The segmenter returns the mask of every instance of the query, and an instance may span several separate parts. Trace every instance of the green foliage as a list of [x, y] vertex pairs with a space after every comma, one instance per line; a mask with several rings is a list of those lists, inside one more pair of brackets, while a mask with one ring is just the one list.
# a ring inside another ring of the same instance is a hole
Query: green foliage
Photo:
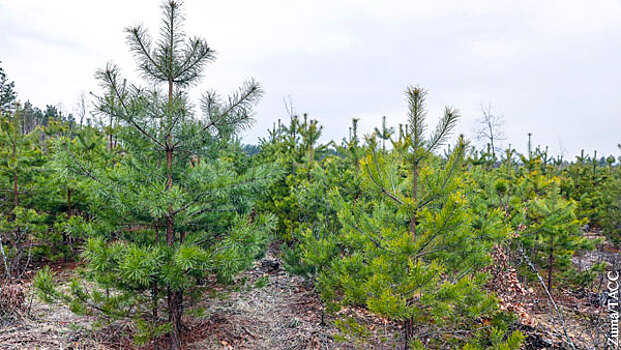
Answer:
[[[499, 246], [525, 254], [546, 277], [548, 290], [558, 286], [587, 287], [606, 266], [600, 263], [580, 272], [571, 264], [575, 252], [594, 249], [602, 240], [588, 238], [587, 228], [617, 243], [621, 240], [621, 167], [615, 158], [581, 154], [572, 162], [550, 157], [547, 148], [532, 147], [529, 133], [528, 153], [520, 154], [512, 149], [497, 153], [498, 119], [485, 115], [483, 135], [490, 143], [483, 149], [470, 148], [462, 136], [443, 150], [460, 115], [456, 109], [447, 107], [435, 128], [428, 127], [425, 89], [409, 86], [406, 92], [408, 107], [407, 124], [388, 128], [385, 116], [371, 135], [359, 136], [358, 119], [353, 119], [348, 136], [340, 142], [321, 143], [323, 127], [305, 114], [274, 125], [258, 146], [242, 145], [239, 133], [252, 125], [253, 109], [264, 92], [252, 78], [227, 97], [207, 90], [196, 107], [190, 100], [190, 88], [196, 85], [215, 53], [203, 39], [185, 36], [180, 2], [170, 1], [163, 4], [163, 26], [155, 39], [142, 26], [127, 28], [126, 36], [144, 82], [136, 85], [127, 81], [113, 63], [95, 73], [103, 89], [94, 106], [100, 120], [86, 127], [50, 104], [43, 110], [19, 101], [13, 87], [0, 67], [0, 250], [3, 278], [20, 277], [32, 261], [81, 259], [85, 264], [67, 285], [57, 286], [50, 267], [41, 268], [33, 281], [38, 296], [47, 302], [62, 302], [77, 314], [96, 315], [100, 326], [119, 320], [134, 322], [134, 342], [143, 346], [169, 333], [172, 349], [179, 349], [183, 315], [203, 318], [205, 311], [194, 304], [213, 283], [236, 284], [239, 291], [248, 289], [247, 279], [236, 276], [264, 254], [275, 231], [281, 243], [281, 257], [287, 270], [310, 279], [321, 299], [322, 311], [336, 312], [345, 308], [361, 308], [401, 325], [408, 348], [519, 349], [524, 337], [515, 327], [516, 316], [499, 310], [494, 295], [485, 291], [492, 247]], [[340, 315], [334, 323], [342, 333], [335, 338], [356, 340], [361, 348], [371, 332], [353, 318]], [[266, 286], [270, 281], [265, 275], [254, 282], [256, 289]], [[532, 271], [516, 267], [523, 276], [533, 278]], [[384, 341], [395, 341], [402, 336], [393, 334]], [[210, 297], [227, 298], [212, 291]]]
[[309, 120], [306, 114], [302, 120], [297, 116], [292, 116], [288, 126], [280, 123], [271, 130], [267, 138], [260, 140], [261, 151], [256, 158], [256, 162], [263, 163], [274, 163], [285, 172], [272, 187], [269, 192], [258, 205], [261, 209], [272, 212], [278, 216], [278, 230], [280, 237], [289, 243], [293, 243], [295, 232], [304, 229], [299, 227], [299, 222], [314, 222], [313, 218], [307, 216], [316, 213], [315, 206], [309, 210], [305, 207], [312, 202], [298, 198], [302, 191], [307, 198], [311, 192], [304, 188], [313, 182], [313, 172], [320, 172], [321, 168], [315, 163], [326, 155], [327, 147], [318, 143], [322, 128], [315, 120]]
[[[504, 213], [504, 222], [513, 234], [512, 245], [520, 245], [538, 267], [546, 270], [547, 288], [552, 289], [554, 282], [586, 287], [593, 279], [602, 266], [596, 265], [586, 271], [576, 271], [570, 260], [577, 250], [593, 250], [599, 241], [586, 238], [583, 231], [587, 218], [580, 218], [580, 203], [566, 197], [574, 188], [572, 180], [565, 176], [567, 171], [550, 164], [546, 159], [547, 155], [538, 148], [527, 156], [520, 156], [521, 165], [513, 160], [514, 151], [508, 150], [502, 159], [500, 167], [495, 169], [483, 169], [479, 166], [470, 169], [478, 186], [480, 212], [500, 210]], [[522, 270], [526, 276], [530, 276], [530, 271]]]
[[0, 220], [0, 230], [3, 240], [8, 241], [9, 245], [0, 245], [2, 259], [4, 263], [3, 269], [7, 278], [14, 275], [21, 276], [21, 271], [29, 266], [22, 266], [28, 263], [32, 256], [33, 246], [36, 242], [37, 237], [43, 237], [47, 232], [47, 227], [44, 223], [45, 219], [45, 215], [40, 214], [32, 209], [26, 209], [22, 207], [15, 207], [8, 215], [4, 216]]
[[254, 288], [258, 288], [258, 289], [266, 287], [268, 284], [269, 286], [269, 277], [267, 276], [261, 276], [256, 280], [254, 284]]
[[604, 234], [609, 237], [613, 241], [618, 243], [621, 239], [621, 166], [618, 165], [614, 168], [610, 168], [610, 175], [608, 179], [598, 191], [602, 192], [603, 200], [602, 199], [603, 205], [599, 209], [601, 212], [600, 217], [600, 221]]
[[487, 332], [482, 332], [478, 334], [478, 339], [463, 346], [462, 350], [516, 350], [520, 349], [525, 336], [518, 331], [513, 331], [511, 334], [507, 335], [506, 331], [492, 326]]
[[[322, 266], [326, 264], [334, 253], [334, 246], [324, 244], [340, 226], [337, 217], [337, 211], [329, 202], [327, 193], [338, 187], [342, 194], [351, 200], [359, 195], [360, 180], [357, 176], [357, 161], [353, 161], [353, 150], [358, 148], [355, 140], [346, 141], [340, 146], [317, 144], [322, 127], [305, 115], [303, 119], [293, 116], [287, 126], [280, 123], [269, 131], [269, 138], [261, 140], [261, 150], [255, 159], [256, 163], [275, 162], [280, 168], [285, 170], [285, 176], [273, 185], [265, 198], [259, 203], [259, 207], [272, 212], [278, 216], [279, 222], [278, 228], [279, 236], [285, 243], [281, 249], [285, 268], [290, 272], [314, 278]], [[319, 259], [303, 252], [310, 248], [323, 256]]]
[[134, 335], [134, 342], [138, 345], [144, 345], [151, 341], [152, 339], [171, 332], [172, 330], [170, 324], [161, 324], [159, 325], [147, 322], [141, 319], [136, 319], [136, 332]]
[[36, 293], [39, 298], [48, 303], [53, 303], [56, 299], [62, 295], [56, 290], [55, 285], [53, 279], [53, 275], [49, 267], [50, 266], [45, 266], [40, 270], [38, 271], [33, 280], [33, 284]]
[[311, 229], [300, 232], [302, 261], [318, 270], [317, 286], [330, 311], [348, 305], [361, 306], [386, 318], [403, 321], [406, 332], [406, 341], [415, 343], [414, 334], [406, 330], [416, 324], [433, 324], [437, 328], [457, 326], [474, 328], [473, 320], [477, 317], [493, 316], [495, 309], [494, 299], [481, 290], [486, 278], [478, 271], [489, 262], [488, 254], [492, 246], [506, 236], [506, 231], [499, 231], [500, 211], [478, 215], [472, 210], [469, 197], [470, 183], [462, 168], [465, 144], [461, 138], [447, 161], [431, 153], [444, 142], [457, 117], [456, 110], [447, 109], [442, 120], [428, 139], [424, 138], [424, 90], [412, 88], [407, 91], [410, 107], [410, 121], [405, 136], [395, 143], [392, 153], [379, 148], [374, 137], [367, 139], [366, 154], [359, 162], [360, 190], [353, 201], [348, 193], [342, 194], [340, 187], [330, 187], [328, 199], [329, 207], [336, 212], [338, 224], [333, 226], [339, 231], [319, 230], [323, 235], [315, 236]]
[[[100, 129], [84, 128], [77, 130], [58, 128], [54, 139], [50, 141], [55, 172], [70, 189], [80, 188], [87, 194], [89, 221], [69, 220], [59, 226], [69, 234], [79, 228], [88, 235], [82, 254], [87, 267], [65, 292], [50, 293], [50, 297], [68, 304], [76, 313], [94, 313], [109, 321], [131, 319], [136, 327], [136, 341], [145, 343], [166, 332], [171, 332], [171, 348], [180, 348], [182, 311], [190, 309], [206, 278], [215, 275], [220, 282], [231, 283], [238, 272], [246, 268], [265, 251], [269, 236], [277, 224], [273, 215], [254, 212], [254, 201], [265, 192], [279, 173], [276, 167], [266, 164], [251, 167], [235, 138], [236, 133], [248, 127], [252, 120], [252, 108], [262, 96], [262, 89], [251, 79], [226, 99], [211, 90], [204, 94], [200, 104], [201, 115], [195, 115], [193, 105], [189, 102], [187, 88], [196, 83], [207, 63], [213, 60], [215, 54], [202, 38], [188, 38], [182, 30], [182, 15], [179, 2], [171, 1], [163, 4], [164, 20], [159, 40], [153, 41], [143, 27], [127, 28], [127, 38], [147, 86], [129, 84], [121, 75], [120, 68], [112, 64], [97, 72], [104, 93], [97, 97], [96, 110], [106, 123]], [[158, 316], [162, 309], [169, 315], [166, 322]], [[43, 287], [49, 283], [45, 273], [40, 279]]]
[[8, 78], [2, 67], [0, 67], [0, 113], [5, 113], [11, 111], [13, 108], [13, 104], [17, 98], [17, 94], [14, 89], [14, 82], [9, 82]]
[[604, 235], [617, 242], [621, 233], [621, 220], [619, 220], [621, 209], [621, 174], [619, 165], [614, 166], [615, 158], [611, 156], [597, 160], [597, 152], [593, 156], [585, 155], [583, 150], [581, 155], [576, 157], [576, 161], [560, 172], [563, 180], [561, 186], [563, 195], [567, 198], [576, 201], [578, 218], [587, 218], [590, 225], [596, 228], [601, 228]]
[[[46, 143], [41, 140], [42, 129], [38, 127], [26, 133], [24, 125], [27, 121], [24, 117], [24, 110], [17, 103], [12, 113], [0, 115], [0, 185], [2, 189], [0, 207], [3, 216], [0, 231], [4, 242], [0, 242], [4, 262], [2, 266], [5, 276], [20, 276], [30, 263], [42, 259], [55, 260], [59, 258], [68, 258], [70, 251], [73, 247], [66, 239], [66, 235], [62, 228], [70, 213], [69, 207], [59, 198], [60, 189], [53, 182], [54, 177], [49, 166], [49, 155], [46, 151]], [[74, 198], [74, 203], [81, 203], [77, 195], [78, 199]]]
[[[335, 321], [335, 325], [343, 335], [346, 335], [354, 339], [357, 343], [362, 344], [364, 340], [368, 338], [370, 334], [369, 330], [364, 327], [356, 322], [353, 318], [349, 317], [345, 317], [344, 319], [338, 319]], [[347, 339], [340, 334], [335, 337], [335, 340], [340, 341], [344, 341]]]

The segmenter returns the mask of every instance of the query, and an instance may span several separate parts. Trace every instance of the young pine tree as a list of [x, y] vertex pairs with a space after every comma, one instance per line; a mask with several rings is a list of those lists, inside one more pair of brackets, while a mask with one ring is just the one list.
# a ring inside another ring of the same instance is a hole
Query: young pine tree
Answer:
[[305, 113], [303, 118], [292, 116], [288, 125], [280, 124], [271, 131], [267, 139], [260, 139], [261, 150], [255, 161], [261, 163], [277, 163], [284, 172], [284, 176], [273, 185], [268, 196], [261, 201], [260, 206], [265, 209], [278, 215], [279, 219], [279, 226], [278, 231], [288, 244], [292, 244], [294, 240], [293, 234], [298, 228], [300, 223], [308, 219], [309, 210], [297, 197], [296, 192], [304, 191], [304, 187], [308, 185], [313, 175], [312, 171], [320, 159], [326, 155], [327, 146], [319, 143], [322, 127], [316, 120], [310, 119]]
[[[161, 6], [164, 14], [159, 37], [153, 40], [143, 27], [127, 28], [127, 39], [147, 86], [132, 85], [122, 78], [118, 67], [111, 64], [96, 74], [105, 93], [97, 100], [97, 110], [106, 120], [106, 147], [99, 132], [91, 136], [95, 147], [85, 134], [80, 138], [60, 137], [55, 144], [57, 166], [60, 174], [69, 179], [78, 178], [88, 182], [93, 220], [83, 227], [90, 235], [83, 254], [87, 269], [81, 277], [90, 283], [85, 289], [82, 281], [73, 281], [68, 293], [62, 293], [53, 287], [48, 269], [38, 276], [37, 285], [44, 296], [69, 303], [76, 312], [95, 312], [111, 320], [134, 319], [137, 328], [136, 340], [143, 343], [168, 332], [170, 349], [180, 349], [184, 311], [192, 305], [188, 296], [196, 296], [205, 277], [214, 275], [224, 282], [231, 281], [235, 273], [249, 265], [264, 250], [268, 233], [275, 226], [272, 216], [250, 216], [253, 197], [268, 186], [275, 169], [267, 165], [243, 172], [236, 168], [229, 146], [235, 134], [250, 124], [252, 108], [262, 94], [260, 86], [251, 80], [225, 100], [212, 90], [204, 94], [200, 106], [202, 117], [194, 115], [187, 88], [197, 83], [206, 64], [214, 60], [214, 52], [202, 38], [185, 36], [180, 2], [170, 1]], [[160, 316], [162, 308], [167, 313], [166, 320]]]
[[35, 235], [45, 232], [43, 224], [44, 217], [33, 208], [34, 203], [28, 200], [33, 195], [33, 191], [37, 190], [36, 181], [40, 168], [45, 162], [45, 158], [38, 144], [38, 137], [35, 133], [27, 134], [22, 133], [22, 121], [19, 108], [14, 108], [14, 111], [0, 114], [0, 185], [2, 189], [0, 209], [2, 216], [0, 223], [0, 256], [3, 261], [2, 269], [5, 276], [9, 278], [21, 274], [30, 260]]
[[[448, 108], [431, 136], [425, 137], [426, 122], [425, 91], [419, 88], [408, 88], [409, 122], [402, 136], [390, 153], [383, 152], [374, 137], [368, 139], [368, 153], [360, 160], [360, 172], [362, 179], [362, 195], [353, 201], [345, 200], [337, 190], [331, 192], [333, 208], [337, 208], [341, 229], [337, 236], [317, 242], [324, 245], [326, 249], [307, 250], [305, 259], [312, 260], [314, 256], [339, 249], [330, 260], [318, 256], [313, 260], [328, 261], [317, 278], [323, 298], [332, 306], [353, 305], [365, 306], [374, 313], [402, 322], [406, 349], [423, 347], [423, 341], [448, 344], [453, 348], [468, 343], [468, 339], [451, 338], [449, 330], [457, 325], [476, 334], [475, 318], [492, 317], [495, 311], [494, 299], [481, 290], [486, 277], [478, 271], [488, 263], [488, 254], [492, 246], [506, 235], [506, 230], [499, 229], [501, 220], [499, 212], [486, 218], [485, 222], [474, 225], [475, 216], [468, 199], [469, 188], [462, 165], [466, 144], [461, 137], [447, 161], [432, 153], [446, 140], [458, 117], [457, 110]], [[517, 334], [510, 338], [511, 348], [516, 348], [520, 342]], [[417, 339], [417, 331], [426, 335], [424, 339]]]
[[[576, 201], [564, 199], [560, 190], [560, 179], [555, 176], [543, 174], [540, 169], [542, 162], [539, 158], [534, 161], [534, 170], [528, 171], [523, 168], [522, 173], [513, 183], [514, 189], [514, 197], [507, 210], [512, 219], [512, 225], [519, 234], [518, 242], [522, 244], [537, 266], [545, 268], [547, 277], [546, 284], [547, 289], [552, 292], [555, 280], [554, 276], [557, 271], [562, 272], [566, 275], [573, 275], [587, 282], [586, 278], [592, 275], [591, 271], [586, 271], [581, 278], [576, 273], [575, 269], [572, 265], [571, 258], [577, 250], [593, 250], [598, 240], [591, 240], [584, 236], [581, 227], [586, 223], [586, 219], [578, 219]], [[591, 269], [601, 269], [602, 265], [596, 264]]]

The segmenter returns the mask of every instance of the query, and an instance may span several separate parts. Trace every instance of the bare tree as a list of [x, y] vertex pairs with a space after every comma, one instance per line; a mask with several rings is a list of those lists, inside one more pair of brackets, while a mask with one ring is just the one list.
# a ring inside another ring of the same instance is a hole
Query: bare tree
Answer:
[[83, 125], [84, 119], [88, 111], [89, 102], [87, 96], [85, 92], [81, 92], [75, 105], [76, 121], [79, 121], [79, 125]]
[[482, 116], [476, 120], [477, 124], [475, 128], [475, 136], [477, 141], [484, 141], [489, 144], [493, 156], [495, 156], [495, 151], [500, 149], [497, 142], [506, 140], [502, 127], [504, 124], [504, 119], [502, 116], [492, 113], [492, 108], [490, 103], [487, 107], [481, 106]]
[[286, 97], [283, 97], [283, 104], [284, 102], [285, 109], [289, 117], [292, 117], [296, 115], [294, 106], [293, 104], [291, 95], [287, 95]]

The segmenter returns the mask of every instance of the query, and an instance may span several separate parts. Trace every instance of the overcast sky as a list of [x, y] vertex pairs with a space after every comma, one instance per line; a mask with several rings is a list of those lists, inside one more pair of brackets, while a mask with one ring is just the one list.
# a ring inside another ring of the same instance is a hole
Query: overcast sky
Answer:
[[[369, 0], [257, 1], [212, 1], [186, 0], [186, 32], [204, 37], [217, 53], [217, 61], [208, 67], [196, 93], [213, 87], [228, 93], [250, 76], [259, 80], [266, 92], [256, 114], [257, 123], [245, 136], [245, 142], [255, 143], [278, 118], [287, 119], [283, 98], [290, 96], [297, 113], [307, 113], [324, 125], [324, 139], [340, 139], [347, 135], [352, 116], [360, 118], [362, 131], [367, 132], [380, 125], [382, 115], [393, 125], [404, 122], [407, 109], [404, 93], [407, 84], [427, 87], [430, 123], [435, 123], [446, 104], [461, 110], [462, 118], [456, 132], [472, 138], [476, 119], [481, 116], [481, 105], [492, 105], [492, 113], [504, 116], [506, 140], [520, 151], [525, 149], [528, 131], [536, 144], [548, 145], [555, 155], [562, 148], [566, 157], [572, 157], [583, 148], [588, 152], [620, 155], [616, 146], [621, 137], [621, 0], [503, 1], [373, 1]], [[142, 23], [155, 32], [160, 20], [160, 2], [155, 0], [56, 1], [0, 0], [0, 59], [7, 75], [14, 81], [21, 100], [29, 100], [42, 108], [47, 104], [61, 104], [65, 112], [73, 111], [80, 92], [99, 92], [93, 73], [111, 60], [120, 65], [128, 77], [136, 77], [133, 60], [126, 46], [123, 28]]]

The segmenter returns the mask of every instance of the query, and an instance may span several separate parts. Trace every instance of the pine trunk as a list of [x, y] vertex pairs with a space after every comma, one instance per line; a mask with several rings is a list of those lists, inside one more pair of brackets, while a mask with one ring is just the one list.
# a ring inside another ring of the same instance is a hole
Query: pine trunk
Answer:
[[404, 349], [407, 350], [410, 348], [410, 343], [414, 338], [414, 321], [413, 317], [408, 317], [404, 322], [404, 330], [405, 334], [404, 345]]
[[[415, 204], [417, 199], [418, 176], [418, 165], [415, 164], [413, 168], [413, 173], [412, 194], [412, 198]], [[416, 242], [416, 236], [417, 214], [416, 209], [412, 214], [412, 216], [410, 220], [410, 231], [412, 242], [414, 245]]]
[[[159, 322], [158, 309], [158, 293], [159, 295], [157, 280], [154, 278], [152, 289], [152, 294], [151, 298], [152, 306], [152, 312], [153, 322], [156, 326]], [[157, 338], [152, 339], [153, 350], [158, 350], [158, 347]]]
[[[15, 171], [13, 175], [13, 188], [14, 202], [14, 206], [15, 208], [19, 206], [19, 196], [18, 179], [18, 175], [16, 171]], [[16, 160], [16, 147], [15, 140], [12, 145], [12, 155]]]
[[548, 259], [548, 269], [547, 284], [548, 290], [551, 294], [552, 290], [552, 274], [554, 258], [554, 249], [552, 248], [551, 247]]
[[[159, 322], [158, 307], [159, 291], [157, 277], [153, 277], [152, 296], [152, 312], [153, 322], [156, 326]], [[158, 221], [156, 220], [154, 225], [155, 237], [154, 241], [156, 246], [159, 244], [159, 230]], [[158, 350], [158, 346], [157, 339], [152, 339], [153, 350]]]
[[181, 349], [181, 323], [182, 309], [183, 291], [173, 291], [168, 287], [168, 297], [169, 321], [172, 327], [171, 337], [170, 342], [170, 350], [177, 350]]
[[18, 181], [18, 177], [17, 173], [14, 173], [13, 178], [13, 187], [14, 203], [14, 207], [18, 207], [19, 205], [19, 198]]
[[[405, 350], [409, 350], [409, 345], [414, 337], [414, 319], [410, 316], [404, 321], [405, 341]], [[410, 232], [413, 246], [415, 245], [417, 237], [416, 229], [417, 223], [417, 213], [418, 212], [414, 211], [410, 220]], [[415, 204], [417, 199], [418, 177], [418, 167], [415, 163], [413, 170], [412, 197]], [[407, 300], [407, 305], [410, 306], [415, 301], [411, 298]]]
[[[168, 305], [169, 321], [172, 327], [170, 346], [170, 350], [177, 350], [181, 349], [181, 323], [182, 309], [183, 291], [173, 291], [168, 287]], [[173, 154], [174, 148], [172, 144], [172, 137], [168, 133], [166, 144], [167, 176], [168, 175], [167, 189], [169, 190], [173, 187], [172, 168]], [[169, 247], [173, 247], [175, 242], [174, 227], [174, 216], [172, 204], [169, 208], [169, 212], [166, 218], [167, 230], [167, 243]], [[169, 77], [169, 89], [168, 94], [169, 100], [168, 125], [172, 124], [173, 86], [173, 81]]]

